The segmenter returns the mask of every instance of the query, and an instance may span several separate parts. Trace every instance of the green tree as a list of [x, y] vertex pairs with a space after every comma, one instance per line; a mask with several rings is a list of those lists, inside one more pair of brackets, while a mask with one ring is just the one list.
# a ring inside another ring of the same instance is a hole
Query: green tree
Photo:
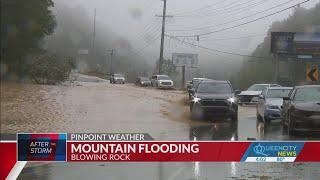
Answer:
[[[265, 37], [264, 42], [257, 47], [252, 54], [254, 56], [261, 56], [266, 57], [265, 59], [249, 58], [245, 61], [241, 70], [240, 73], [233, 77], [233, 83], [237, 86], [243, 89], [247, 88], [251, 84], [255, 83], [272, 82], [272, 62], [273, 56], [270, 52], [270, 32], [312, 32], [320, 32], [319, 23], [320, 25], [320, 2], [315, 7], [310, 9], [306, 9], [302, 7], [296, 7], [294, 11], [291, 16], [284, 20], [280, 21], [273, 22], [271, 26], [268, 31], [269, 32], [267, 37]], [[289, 61], [284, 67], [280, 67], [280, 70], [287, 72], [288, 77], [279, 77], [278, 82], [284, 85], [292, 85], [302, 83], [305, 81], [305, 62], [293, 61]], [[282, 79], [284, 78], [290, 78], [288, 79]]]
[[42, 53], [43, 51], [41, 42], [45, 36], [53, 33], [56, 24], [54, 16], [50, 9], [54, 4], [52, 0], [1, 0], [1, 65], [6, 66], [7, 72], [14, 73], [20, 78], [26, 75], [25, 67], [28, 63], [28, 56], [35, 54]]
[[[162, 73], [163, 74], [164, 74], [168, 75], [173, 78], [175, 78], [178, 74], [178, 70], [177, 72], [176, 65], [175, 67], [172, 63], [172, 60], [168, 59], [164, 59], [162, 63], [162, 69], [161, 67]], [[158, 72], [159, 66], [159, 59], [156, 64], [156, 67], [155, 72]]]

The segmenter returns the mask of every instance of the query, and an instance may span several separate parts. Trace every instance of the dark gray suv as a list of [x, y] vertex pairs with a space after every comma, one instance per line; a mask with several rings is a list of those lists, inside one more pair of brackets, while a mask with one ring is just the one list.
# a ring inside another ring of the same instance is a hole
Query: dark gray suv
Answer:
[[238, 116], [238, 102], [235, 96], [240, 91], [234, 91], [229, 81], [204, 80], [203, 80], [195, 88], [192, 93], [192, 97], [190, 101], [190, 113], [192, 119], [201, 119], [207, 115], [218, 117], [224, 117], [231, 118], [235, 122], [237, 122]]

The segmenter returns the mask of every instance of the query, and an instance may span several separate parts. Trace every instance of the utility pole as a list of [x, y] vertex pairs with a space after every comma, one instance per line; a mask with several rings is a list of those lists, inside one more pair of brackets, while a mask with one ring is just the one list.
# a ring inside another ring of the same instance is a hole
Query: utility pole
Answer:
[[93, 28], [93, 32], [92, 47], [92, 56], [94, 54], [95, 42], [96, 29], [95, 25], [96, 27], [96, 7], [94, 10], [94, 17]]
[[112, 50], [107, 50], [107, 52], [110, 52], [110, 71], [109, 69], [111, 75], [113, 72], [113, 57], [115, 50], [116, 49], [110, 49]]
[[184, 64], [182, 67], [182, 89], [184, 87], [185, 83], [185, 70], [186, 66]]
[[164, 4], [163, 3], [163, 8], [162, 23], [161, 41], [160, 50], [159, 68], [159, 74], [161, 74], [162, 70], [163, 56], [164, 40], [165, 26], [166, 10], [166, 0], [163, 0]]
[[273, 59], [272, 66], [272, 83], [276, 84], [278, 80], [279, 70], [279, 56], [277, 55], [275, 55]]

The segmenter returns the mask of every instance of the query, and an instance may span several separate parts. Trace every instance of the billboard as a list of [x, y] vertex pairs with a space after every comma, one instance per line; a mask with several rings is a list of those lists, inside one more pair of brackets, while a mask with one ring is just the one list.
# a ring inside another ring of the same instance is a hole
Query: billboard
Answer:
[[271, 35], [271, 52], [275, 54], [280, 54], [290, 56], [303, 57], [305, 56], [313, 58], [316, 57], [320, 57], [320, 33], [313, 33], [291, 32], [272, 32]]
[[173, 53], [172, 56], [172, 63], [176, 66], [191, 66], [189, 67], [197, 66], [198, 62], [198, 54], [182, 53]]

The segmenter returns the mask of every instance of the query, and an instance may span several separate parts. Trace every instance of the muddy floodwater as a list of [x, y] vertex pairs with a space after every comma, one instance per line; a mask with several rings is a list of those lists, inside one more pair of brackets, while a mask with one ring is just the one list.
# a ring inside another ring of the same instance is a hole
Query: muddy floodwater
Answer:
[[[84, 76], [79, 80], [71, 84], [53, 86], [43, 85], [1, 83], [1, 134], [14, 134], [18, 132], [65, 132], [70, 133], [74, 132], [133, 133], [148, 133], [156, 140], [186, 140], [190, 141], [213, 140], [241, 141], [252, 140], [320, 140], [319, 136], [312, 134], [299, 134], [295, 136], [289, 136], [283, 133], [280, 120], [274, 121], [265, 128], [256, 121], [256, 110], [254, 106], [239, 107], [239, 123], [235, 125], [223, 119], [212, 119], [200, 121], [194, 121], [190, 119], [189, 110], [186, 99], [186, 92], [175, 90], [162, 90], [138, 87], [131, 84], [111, 84], [107, 81], [94, 79]], [[139, 179], [181, 179], [185, 180], [202, 179], [320, 179], [320, 163], [238, 163], [234, 162], [228, 163], [191, 162], [187, 163], [180, 162], [162, 163], [155, 162], [151, 163], [27, 163], [18, 179], [131, 179], [135, 177]]]
[[151, 132], [155, 132], [154, 136], [160, 136], [163, 129], [168, 130], [172, 129], [172, 127], [181, 128], [180, 123], [171, 120], [167, 118], [166, 113], [171, 104], [183, 98], [186, 95], [180, 91], [157, 91], [153, 89], [136, 87], [132, 84], [120, 85], [114, 85], [107, 82], [79, 82], [75, 84], [54, 86], [25, 84], [1, 83], [1, 133], [34, 132]]

